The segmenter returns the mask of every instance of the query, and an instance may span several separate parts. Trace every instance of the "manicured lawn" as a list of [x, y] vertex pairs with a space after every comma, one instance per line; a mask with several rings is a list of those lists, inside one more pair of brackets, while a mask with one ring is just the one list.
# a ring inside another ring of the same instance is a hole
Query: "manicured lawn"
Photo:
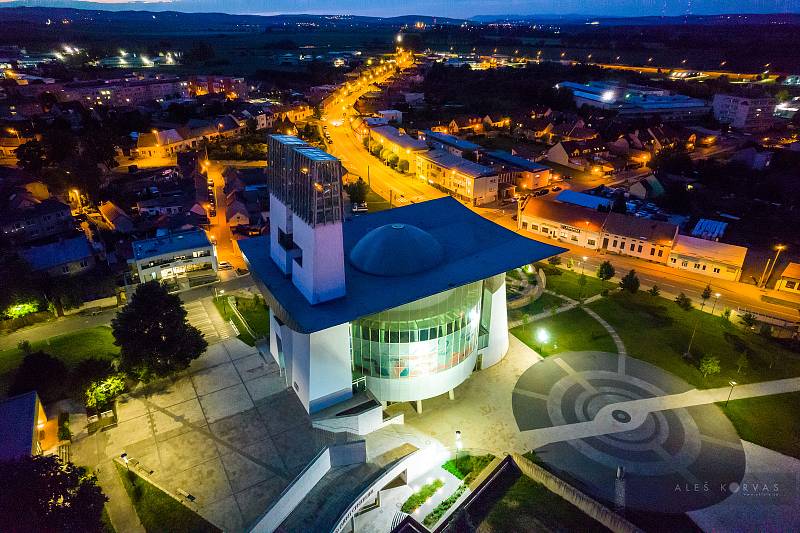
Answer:
[[467, 484], [471, 483], [490, 462], [494, 459], [494, 455], [488, 454], [479, 456], [464, 454], [459, 454], [458, 457], [449, 460], [442, 465], [442, 468]]
[[790, 456], [800, 459], [800, 398], [800, 393], [790, 393], [778, 395], [759, 397], [730, 401], [726, 408], [722, 403], [720, 406], [734, 425], [741, 438]]
[[129, 472], [123, 467], [115, 463], [119, 475], [143, 526], [148, 533], [157, 532], [171, 533], [184, 532], [216, 532], [220, 530], [170, 496], [135, 474]]
[[568, 303], [567, 301], [553, 294], [543, 293], [538, 299], [521, 308], [508, 310], [509, 321], [519, 320], [527, 316], [536, 315], [549, 310], [557, 308]]
[[585, 275], [586, 284], [581, 288], [578, 281], [581, 273], [580, 267], [576, 267], [574, 271], [553, 267], [551, 265], [537, 264], [537, 268], [541, 268], [544, 270], [546, 279], [546, 289], [563, 295], [573, 299], [577, 300], [581, 297], [586, 298], [599, 294], [605, 289], [611, 290], [615, 288], [616, 284], [606, 281], [601, 280], [590, 275]]
[[237, 297], [237, 306], [245, 320], [258, 337], [263, 337], [265, 338], [269, 336], [269, 309], [262, 298], [249, 299]]
[[[629, 354], [663, 368], [699, 388], [724, 387], [731, 379], [741, 383], [778, 379], [800, 375], [800, 354], [789, 350], [776, 341], [742, 329], [715, 316], [695, 310], [683, 311], [673, 301], [640, 292], [636, 294], [616, 293], [588, 305], [609, 322], [617, 331], [625, 344]], [[715, 376], [704, 378], [697, 368], [697, 361], [708, 354], [720, 358], [721, 372]], [[696, 332], [692, 345], [693, 361], [686, 362], [681, 355], [687, 350], [692, 332], [696, 325]], [[747, 368], [737, 373], [738, 362], [742, 350], [749, 352]]]
[[[601, 325], [580, 308], [576, 308], [548, 318], [513, 328], [510, 332], [526, 344], [544, 356], [566, 351], [587, 351], [592, 350], [616, 353], [616, 348], [612, 338]], [[536, 335], [540, 329], [544, 329], [549, 334], [549, 340], [541, 350]]]
[[375, 212], [385, 210], [390, 208], [389, 200], [385, 199], [372, 190], [370, 189], [367, 195], [366, 200], [369, 212]]
[[238, 338], [250, 346], [255, 346], [255, 339], [247, 330], [242, 322], [230, 309], [226, 296], [222, 296], [214, 298], [214, 304], [221, 316], [226, 320], [232, 320], [239, 332]]
[[442, 488], [444, 484], [442, 480], [436, 479], [420, 488], [417, 492], [413, 493], [404, 503], [401, 508], [402, 511], [409, 514], [414, 512], [419, 507], [426, 503], [438, 490]]
[[529, 532], [552, 531], [570, 531], [593, 532], [606, 531], [608, 530], [558, 495], [550, 491], [543, 485], [521, 474], [500, 496], [490, 509], [485, 517], [477, 526], [477, 531], [481, 533]]
[[[114, 340], [110, 327], [98, 326], [54, 337], [47, 340], [31, 343], [34, 351], [40, 350], [60, 359], [70, 368], [74, 367], [79, 362], [89, 358], [114, 359], [119, 353], [119, 348], [113, 344]], [[0, 351], [0, 396], [5, 396], [13, 371], [21, 364], [24, 354], [17, 347]]]

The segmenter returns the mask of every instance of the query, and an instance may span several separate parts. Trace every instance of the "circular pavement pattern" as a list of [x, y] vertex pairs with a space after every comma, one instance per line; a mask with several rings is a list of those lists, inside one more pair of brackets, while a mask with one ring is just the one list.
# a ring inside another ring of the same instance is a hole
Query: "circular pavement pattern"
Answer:
[[612, 406], [602, 412], [604, 427], [616, 427], [613, 432], [544, 445], [534, 451], [550, 468], [576, 487], [613, 506], [620, 482], [615, 480], [618, 467], [624, 467], [625, 506], [639, 510], [676, 513], [699, 509], [718, 503], [731, 495], [730, 486], [741, 482], [745, 469], [745, 457], [738, 434], [719, 408], [709, 405], [650, 412], [643, 417], [635, 406], [621, 406], [615, 409], [612, 404], [687, 392], [693, 388], [670, 373], [637, 359], [604, 352], [565, 352], [548, 358], [532, 366], [521, 375], [515, 387], [512, 400], [514, 416], [521, 431], [589, 422], [606, 406]]

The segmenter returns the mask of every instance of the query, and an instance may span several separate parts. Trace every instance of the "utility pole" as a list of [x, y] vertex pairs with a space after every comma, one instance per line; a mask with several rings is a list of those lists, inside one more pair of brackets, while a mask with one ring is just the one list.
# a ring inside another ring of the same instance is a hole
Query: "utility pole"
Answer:
[[776, 251], [775, 257], [769, 270], [769, 272], [763, 281], [763, 285], [765, 288], [769, 280], [772, 275], [774, 268], [778, 261], [779, 256], [786, 246], [780, 244], [775, 247]]

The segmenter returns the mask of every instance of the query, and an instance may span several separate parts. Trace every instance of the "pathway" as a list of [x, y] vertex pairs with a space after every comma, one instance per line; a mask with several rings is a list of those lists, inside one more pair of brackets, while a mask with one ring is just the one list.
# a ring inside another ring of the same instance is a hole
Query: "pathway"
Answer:
[[118, 475], [113, 461], [107, 459], [96, 469], [98, 480], [104, 492], [109, 499], [106, 504], [106, 508], [115, 530], [121, 533], [144, 533], [145, 529], [142, 525], [133, 505]]
[[621, 338], [614, 328], [604, 319], [594, 311], [584, 306], [583, 310], [603, 326], [613, 339], [618, 353], [622, 357], [627, 357], [627, 352], [625, 346]]

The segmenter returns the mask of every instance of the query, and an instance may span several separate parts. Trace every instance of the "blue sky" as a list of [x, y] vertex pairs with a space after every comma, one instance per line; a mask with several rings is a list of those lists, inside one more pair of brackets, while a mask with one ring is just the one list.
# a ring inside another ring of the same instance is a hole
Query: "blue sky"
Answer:
[[117, 0], [92, 0], [91, 5], [80, 0], [32, 0], [14, 3], [19, 4], [45, 6], [49, 5], [97, 7], [99, 3], [115, 9], [119, 8], [161, 10], [170, 9], [180, 11], [266, 14], [297, 13], [379, 15], [388, 16], [410, 14], [446, 16], [463, 18], [483, 14], [578, 14], [616, 16], [649, 15], [683, 15], [689, 10], [694, 14], [725, 13], [765, 13], [800, 12], [800, 0], [404, 0], [391, 2], [386, 0], [141, 0], [128, 2]]

